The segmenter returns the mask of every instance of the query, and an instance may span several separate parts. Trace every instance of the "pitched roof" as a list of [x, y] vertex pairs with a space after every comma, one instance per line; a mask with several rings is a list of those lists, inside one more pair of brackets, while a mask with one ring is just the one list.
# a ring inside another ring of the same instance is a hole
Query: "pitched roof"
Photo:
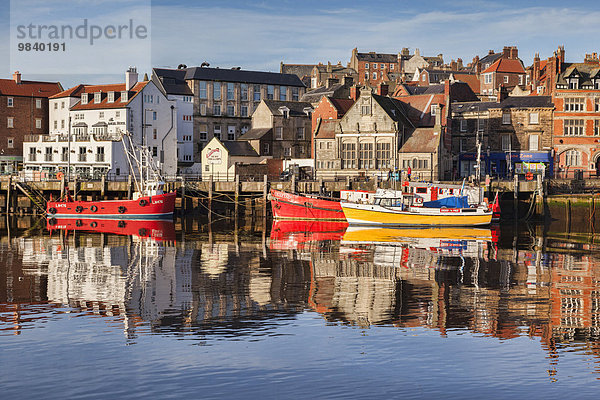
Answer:
[[476, 74], [461, 73], [453, 72], [452, 75], [456, 81], [460, 81], [466, 83], [471, 89], [474, 93], [479, 93], [480, 89], [480, 81]]
[[255, 140], [263, 138], [264, 136], [272, 131], [272, 128], [252, 128], [237, 139], [240, 140]]
[[377, 94], [372, 94], [373, 99], [379, 104], [392, 120], [404, 123], [404, 125], [414, 127], [412, 122], [406, 115], [406, 111], [402, 102], [396, 99], [385, 96], [375, 95]]
[[23, 96], [30, 97], [49, 98], [62, 90], [61, 84], [57, 82], [47, 82], [23, 80], [18, 84], [12, 79], [0, 79], [0, 94], [10, 96]]
[[315, 131], [315, 139], [331, 139], [335, 138], [335, 129], [336, 125], [340, 121], [337, 119], [328, 119], [326, 120], [320, 120], [318, 125]]
[[495, 108], [555, 108], [551, 96], [512, 96], [508, 97], [500, 103]]
[[481, 73], [497, 72], [510, 73], [525, 73], [523, 65], [521, 61], [517, 59], [509, 59], [501, 58], [495, 62], [488, 68]]
[[289, 116], [303, 116], [308, 117], [304, 110], [306, 108], [312, 109], [312, 104], [308, 102], [292, 101], [266, 100], [262, 100], [274, 115], [282, 116], [283, 114], [279, 109], [286, 106], [289, 110]]
[[441, 94], [432, 94], [424, 95], [406, 96], [402, 97], [400, 101], [405, 104], [405, 108], [408, 116], [415, 126], [434, 126], [436, 117], [431, 115], [431, 105], [445, 102], [443, 93]]
[[493, 53], [488, 53], [487, 55], [483, 57], [479, 60], [481, 64], [484, 64], [488, 63], [492, 64], [498, 60], [503, 54], [502, 52], [496, 53], [495, 53], [491, 52]]
[[[129, 104], [133, 99], [150, 81], [143, 81], [141, 82], [137, 82], [128, 92], [128, 100], [123, 103], [120, 99], [121, 93], [126, 88], [125, 83], [100, 85], [79, 85], [83, 87], [78, 92], [74, 92], [71, 96], [80, 96], [85, 93], [92, 94], [99, 92], [101, 92], [101, 103], [96, 103], [93, 98], [89, 100], [87, 104], [81, 104], [81, 101], [72, 107], [71, 110], [105, 109], [118, 108], [122, 108]], [[108, 102], [107, 92], [114, 92], [114, 102]]]
[[231, 156], [239, 156], [258, 157], [258, 153], [255, 150], [250, 144], [249, 142], [245, 141], [226, 141], [222, 142], [224, 146], [228, 151]]
[[232, 69], [206, 68], [201, 67], [191, 67], [186, 69], [186, 80], [192, 79], [210, 81], [235, 82], [254, 84], [269, 84], [302, 87], [306, 87], [300, 78], [293, 74], [287, 74], [257, 71], [251, 71]]
[[496, 108], [500, 104], [496, 102], [490, 102], [474, 101], [472, 102], [460, 102], [452, 103], [451, 107], [451, 113], [462, 113], [482, 111], [486, 111], [491, 108]]
[[307, 92], [301, 97], [301, 101], [313, 103], [319, 102], [322, 97], [328, 97], [335, 96], [337, 92], [345, 88], [344, 84], [338, 83], [328, 87], [324, 86], [311, 90]]
[[292, 74], [297, 76], [301, 78], [312, 75], [312, 71], [316, 64], [287, 64], [281, 63], [280, 68], [280, 72], [284, 74]]
[[565, 63], [564, 66], [564, 71], [559, 75], [557, 79], [557, 83], [565, 85], [567, 84], [566, 78], [568, 77], [577, 71], [580, 77], [579, 86], [580, 87], [587, 85], [593, 86], [594, 84], [591, 80], [592, 78], [596, 78], [600, 72], [600, 66], [597, 64], [575, 63]]
[[185, 69], [175, 69], [153, 68], [152, 79], [157, 85], [157, 87], [162, 88], [164, 94], [193, 96], [193, 92], [188, 85], [185, 79], [186, 72]]
[[345, 114], [355, 102], [355, 101], [356, 100], [352, 99], [327, 98], [336, 109], [341, 116], [345, 115]]
[[398, 58], [397, 54], [386, 54], [380, 53], [371, 52], [367, 53], [357, 53], [357, 58], [359, 61], [372, 62], [377, 62], [396, 63], [398, 62]]
[[439, 147], [440, 134], [435, 134], [434, 128], [416, 128], [402, 146], [400, 151], [403, 153], [434, 153]]

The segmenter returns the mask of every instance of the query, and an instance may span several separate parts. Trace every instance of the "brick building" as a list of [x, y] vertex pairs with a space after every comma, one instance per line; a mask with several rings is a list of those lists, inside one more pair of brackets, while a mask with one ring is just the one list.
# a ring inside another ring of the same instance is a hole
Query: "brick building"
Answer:
[[480, 80], [480, 93], [482, 96], [495, 97], [500, 89], [502, 87], [508, 90], [514, 89], [516, 85], [525, 86], [526, 84], [526, 73], [522, 62], [517, 58], [500, 58], [488, 68], [482, 72]]
[[22, 80], [20, 72], [16, 71], [11, 79], [0, 79], [0, 173], [11, 173], [18, 170], [23, 160], [23, 141], [26, 135], [39, 134], [49, 134], [49, 113], [48, 98], [53, 95], [62, 91], [62, 85], [57, 82], [45, 82]]
[[[311, 156], [316, 159], [315, 146], [315, 141], [318, 133], [323, 129], [327, 130], [326, 124], [328, 126], [330, 121], [339, 121], [355, 102], [355, 99], [341, 99], [330, 97], [322, 97], [318, 104], [316, 105], [312, 114], [312, 130], [313, 134], [312, 136], [313, 140], [311, 148]], [[324, 121], [328, 121], [328, 123], [323, 123]]]
[[399, 74], [402, 70], [402, 54], [386, 54], [373, 52], [365, 53], [360, 53], [354, 47], [348, 67], [352, 68], [357, 74], [357, 82], [362, 85], [366, 85], [375, 86], [380, 83], [394, 81], [393, 74]]
[[575, 170], [579, 170], [590, 174], [597, 175], [600, 168], [600, 146], [599, 142], [600, 134], [600, 61], [597, 54], [588, 54], [583, 63], [562, 63], [552, 93], [552, 98], [556, 107], [554, 115], [554, 139], [553, 144], [556, 155], [557, 172], [562, 176], [572, 177]]

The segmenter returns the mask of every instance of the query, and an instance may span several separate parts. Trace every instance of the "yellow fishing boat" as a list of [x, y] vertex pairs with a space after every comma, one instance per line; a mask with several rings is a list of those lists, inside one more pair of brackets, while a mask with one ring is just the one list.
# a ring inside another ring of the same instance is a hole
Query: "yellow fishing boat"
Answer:
[[469, 205], [466, 198], [456, 198], [450, 199], [454, 204], [437, 207], [424, 207], [422, 199], [412, 194], [404, 194], [397, 191], [383, 191], [378, 190], [374, 197], [374, 204], [364, 204], [349, 202], [342, 202], [341, 206], [349, 224], [354, 225], [416, 226], [435, 226], [439, 227], [450, 226], [485, 226], [491, 223], [493, 213], [491, 205], [485, 203], [474, 205]]

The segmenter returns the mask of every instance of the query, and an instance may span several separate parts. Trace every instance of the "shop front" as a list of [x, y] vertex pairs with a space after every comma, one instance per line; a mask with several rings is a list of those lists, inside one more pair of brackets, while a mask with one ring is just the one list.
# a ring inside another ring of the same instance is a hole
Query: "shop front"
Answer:
[[[516, 175], [529, 177], [539, 174], [545, 177], [552, 177], [553, 173], [553, 158], [551, 152], [496, 152], [482, 153], [481, 160], [482, 175], [489, 175], [501, 179], [509, 179]], [[464, 153], [459, 156], [459, 176], [464, 177], [476, 174], [477, 156], [475, 153]]]

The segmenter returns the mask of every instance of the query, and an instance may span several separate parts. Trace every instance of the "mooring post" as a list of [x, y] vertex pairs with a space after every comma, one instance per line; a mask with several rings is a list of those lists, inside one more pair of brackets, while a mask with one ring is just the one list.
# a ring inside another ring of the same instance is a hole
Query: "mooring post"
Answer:
[[65, 193], [65, 179], [66, 179], [64, 175], [61, 177], [60, 184], [60, 198], [62, 199], [64, 197]]
[[[268, 187], [268, 177], [265, 173], [264, 177], [263, 190], [263, 218], [266, 218], [267, 203]], [[295, 175], [292, 175], [292, 180], [294, 176]]]
[[348, 174], [346, 177], [346, 189], [349, 190], [351, 189], [350, 184], [350, 177]]
[[209, 177], [209, 182], [208, 195], [209, 197], [208, 202], [209, 216], [212, 214], [213, 210], [212, 210], [213, 190], [213, 177], [212, 173]]
[[515, 220], [518, 219], [518, 194], [519, 186], [518, 175], [514, 175], [514, 186], [513, 191], [514, 189], [513, 204], [513, 208], [514, 216]]
[[105, 175], [102, 175], [101, 180], [101, 191], [100, 193], [101, 199], [105, 200], [106, 188], [106, 180]]
[[239, 198], [240, 186], [239, 188], [240, 183], [239, 178], [239, 174], [236, 173], [235, 178], [235, 186], [234, 191], [235, 189], [234, 200], [234, 217], [236, 220], [236, 225], [237, 223], [238, 214], [239, 208]]
[[375, 174], [374, 177], [374, 190], [376, 191], [378, 188], [378, 178], [379, 178], [377, 174]]
[[292, 193], [296, 193], [296, 175], [293, 173], [292, 172], [291, 179], [291, 191]]
[[185, 212], [185, 206], [186, 190], [186, 186], [185, 177], [182, 177], [181, 192], [181, 200], [180, 204], [181, 210], [181, 215], [184, 216]]
[[128, 176], [128, 192], [127, 197], [130, 201], [132, 198], [132, 177], [130, 173]]
[[571, 200], [569, 199], [567, 199], [566, 208], [566, 222], [567, 232], [570, 233], [571, 231]]
[[10, 212], [10, 194], [12, 190], [12, 176], [9, 176], [8, 181], [6, 197], [6, 214], [8, 215]]

